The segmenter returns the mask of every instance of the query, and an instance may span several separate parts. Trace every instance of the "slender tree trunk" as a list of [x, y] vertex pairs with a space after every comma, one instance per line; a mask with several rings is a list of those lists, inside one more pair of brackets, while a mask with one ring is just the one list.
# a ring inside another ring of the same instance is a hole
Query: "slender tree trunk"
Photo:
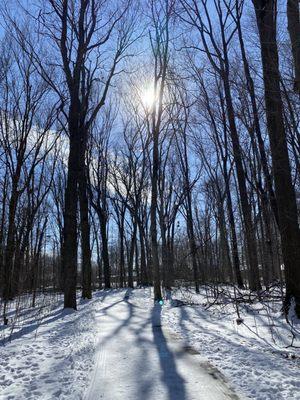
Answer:
[[38, 278], [40, 266], [40, 258], [42, 249], [43, 241], [46, 230], [48, 219], [46, 218], [42, 227], [39, 238], [38, 239], [37, 247], [32, 261], [32, 274], [31, 291], [33, 295], [32, 298], [32, 307], [35, 307], [36, 297], [37, 288], [38, 282]]
[[182, 136], [183, 148], [181, 156], [181, 161], [183, 173], [184, 185], [186, 192], [186, 213], [187, 233], [189, 242], [190, 252], [192, 262], [193, 274], [194, 281], [196, 293], [199, 293], [199, 272], [197, 260], [197, 248], [195, 235], [194, 228], [193, 216], [192, 199], [192, 195], [190, 177], [189, 161], [188, 156], [188, 150], [186, 132], [184, 131]]
[[151, 242], [151, 256], [153, 272], [154, 290], [154, 300], [159, 302], [162, 298], [161, 289], [160, 275], [160, 271], [159, 254], [157, 236], [157, 209], [158, 187], [159, 156], [158, 139], [158, 132], [153, 128], [153, 144], [152, 167], [151, 190], [151, 197], [150, 216], [151, 224], [150, 228]]
[[100, 214], [98, 211], [100, 225], [100, 229], [102, 241], [102, 255], [103, 265], [104, 285], [105, 289], [107, 289], [111, 288], [110, 270], [109, 253], [108, 248], [107, 227], [107, 218], [105, 212], [106, 211], [101, 210]]
[[223, 278], [225, 282], [233, 282], [234, 280], [232, 266], [230, 256], [229, 246], [227, 238], [228, 237], [227, 232], [225, 218], [225, 214], [222, 199], [218, 198], [218, 221], [220, 237], [220, 250], [222, 270], [223, 274]]
[[[6, 211], [7, 189], [8, 175], [7, 166], [4, 175], [3, 190], [2, 194], [1, 215], [0, 236], [0, 287], [4, 289], [5, 286], [4, 281], [4, 267], [5, 247], [5, 233], [4, 229], [5, 229], [6, 215]], [[3, 292], [2, 295], [4, 295], [4, 294]], [[6, 298], [3, 296], [4, 299]]]
[[134, 288], [133, 273], [134, 255], [136, 239], [137, 229], [137, 225], [135, 221], [133, 221], [134, 226], [133, 227], [132, 237], [131, 237], [129, 253], [128, 266], [128, 287], [130, 288]]
[[232, 256], [234, 272], [235, 272], [235, 277], [237, 284], [239, 288], [244, 288], [244, 284], [241, 272], [240, 266], [240, 262], [238, 250], [238, 246], [236, 230], [234, 215], [233, 210], [232, 201], [229, 184], [229, 178], [227, 175], [227, 170], [226, 168], [225, 175], [226, 173], [225, 180], [226, 200], [227, 206], [228, 218], [230, 227], [231, 247]]
[[190, 190], [188, 187], [187, 200], [187, 230], [189, 241], [190, 250], [192, 262], [193, 274], [195, 286], [196, 293], [199, 293], [199, 275], [197, 259], [197, 247], [195, 238], [193, 220], [192, 203]]
[[149, 285], [149, 277], [147, 271], [147, 261], [146, 257], [145, 240], [144, 229], [141, 222], [139, 221], [138, 225], [139, 229], [140, 249], [140, 275], [141, 285]]
[[136, 235], [135, 246], [135, 260], [136, 276], [137, 288], [140, 284], [140, 276], [139, 259], [139, 249], [137, 237]]
[[125, 252], [124, 243], [124, 224], [123, 219], [120, 224], [119, 230], [119, 234], [120, 252], [120, 287], [123, 288], [125, 283], [125, 257], [124, 250]]
[[160, 222], [161, 242], [161, 248], [162, 268], [162, 277], [163, 287], [167, 287], [170, 286], [169, 281], [168, 283], [169, 278], [168, 263], [167, 246], [166, 235], [166, 228], [163, 220], [163, 216], [160, 216]]
[[98, 277], [98, 287], [101, 291], [102, 287], [102, 260], [100, 246], [98, 237], [96, 237], [96, 243], [97, 259]]

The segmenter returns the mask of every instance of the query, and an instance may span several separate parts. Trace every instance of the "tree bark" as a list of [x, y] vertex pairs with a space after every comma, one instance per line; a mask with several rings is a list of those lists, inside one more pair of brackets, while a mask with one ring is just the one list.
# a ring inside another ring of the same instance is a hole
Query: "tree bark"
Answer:
[[109, 253], [108, 248], [107, 227], [107, 217], [105, 211], [101, 210], [101, 212], [98, 212], [100, 224], [100, 229], [102, 241], [102, 255], [103, 265], [104, 285], [105, 289], [107, 289], [111, 288], [110, 270]]
[[87, 172], [85, 162], [85, 147], [81, 156], [78, 191], [79, 189], [80, 216], [81, 242], [82, 260], [82, 299], [92, 299], [92, 290], [91, 286], [92, 280], [91, 252], [90, 239], [89, 207], [89, 202], [87, 188]]
[[281, 238], [282, 252], [285, 269], [286, 287], [286, 292], [285, 311], [287, 312], [291, 302], [294, 297], [296, 304], [296, 313], [300, 318], [300, 233], [298, 219], [295, 191], [293, 186], [288, 153], [287, 141], [283, 116], [283, 106], [280, 87], [280, 78], [278, 52], [276, 37], [276, 16], [277, 12], [275, 0], [253, 0], [260, 39], [265, 95], [265, 101], [267, 121], [267, 126], [269, 135], [275, 185], [275, 192], [278, 206], [279, 222], [279, 227]]
[[78, 107], [74, 104], [70, 107], [69, 120], [69, 127], [70, 141], [68, 165], [68, 173], [65, 193], [64, 216], [63, 241], [62, 256], [62, 261], [64, 281], [64, 308], [70, 308], [77, 309], [76, 300], [77, 264], [77, 214], [78, 192], [77, 188], [79, 172], [78, 167], [78, 156], [80, 153], [80, 138], [78, 130], [78, 121], [76, 117], [78, 114]]
[[255, 131], [258, 143], [263, 173], [265, 178], [269, 196], [270, 202], [277, 225], [279, 221], [277, 203], [273, 187], [272, 178], [268, 166], [267, 157], [265, 149], [264, 142], [262, 137], [259, 117], [259, 113], [255, 93], [254, 81], [251, 75], [250, 68], [248, 61], [244, 44], [241, 22], [238, 9], [238, 1], [237, 4], [237, 28], [241, 51], [245, 75], [247, 83], [247, 88], [250, 96], [253, 115], [253, 119]]
[[299, 0], [287, 0], [287, 8], [288, 30], [292, 47], [292, 52], [294, 64], [295, 77], [294, 84], [294, 89], [300, 96], [300, 28], [299, 5]]
[[150, 228], [151, 242], [151, 258], [153, 270], [154, 290], [154, 301], [160, 301], [162, 298], [161, 290], [160, 273], [160, 268], [158, 247], [157, 234], [157, 209], [158, 187], [159, 156], [158, 139], [158, 133], [156, 129], [153, 129], [153, 145], [152, 166], [151, 189], [151, 199], [150, 214], [151, 224]]

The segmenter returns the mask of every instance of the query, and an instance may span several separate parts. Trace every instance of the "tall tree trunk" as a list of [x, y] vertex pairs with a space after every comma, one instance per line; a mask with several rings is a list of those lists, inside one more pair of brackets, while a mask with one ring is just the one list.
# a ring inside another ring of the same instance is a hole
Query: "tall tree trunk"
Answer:
[[119, 261], [120, 269], [120, 287], [123, 288], [125, 283], [125, 255], [124, 240], [125, 236], [124, 231], [124, 213], [121, 211], [119, 226], [119, 233], [120, 253], [120, 263]]
[[137, 232], [136, 232], [135, 249], [135, 261], [136, 277], [137, 287], [139, 287], [140, 283], [140, 276], [139, 259], [139, 249], [137, 237]]
[[8, 228], [7, 235], [7, 241], [4, 254], [4, 275], [3, 298], [5, 301], [9, 300], [13, 298], [12, 283], [13, 269], [14, 265], [15, 243], [15, 217], [17, 205], [17, 196], [16, 192], [17, 188], [16, 187], [14, 191], [14, 184], [9, 204]]
[[199, 275], [197, 259], [197, 247], [195, 238], [193, 220], [192, 201], [191, 197], [190, 188], [188, 188], [187, 199], [187, 230], [190, 250], [192, 262], [193, 274], [194, 281], [196, 293], [199, 293]]
[[230, 253], [229, 246], [227, 238], [228, 237], [227, 232], [226, 225], [224, 208], [222, 200], [219, 195], [218, 202], [218, 220], [220, 239], [220, 249], [221, 261], [220, 259], [221, 265], [222, 275], [223, 282], [232, 282], [234, 281], [232, 265], [230, 257]]
[[129, 253], [128, 266], [128, 287], [130, 288], [134, 288], [133, 273], [134, 255], [136, 239], [137, 229], [137, 225], [136, 221], [133, 221], [134, 226], [133, 227], [132, 237], [131, 237]]
[[190, 178], [190, 174], [188, 154], [188, 150], [186, 132], [184, 132], [182, 138], [183, 144], [182, 161], [184, 185], [186, 189], [186, 211], [187, 233], [189, 241], [190, 252], [191, 256], [195, 289], [196, 293], [199, 293], [199, 272], [197, 260], [197, 248], [194, 230], [193, 214], [192, 203], [192, 194]]
[[80, 213], [81, 244], [82, 256], [82, 299], [92, 299], [92, 290], [91, 286], [92, 280], [91, 252], [90, 241], [90, 234], [89, 211], [89, 202], [87, 188], [87, 171], [85, 163], [85, 149], [82, 149], [80, 164], [79, 183], [78, 189], [79, 191]]
[[245, 48], [242, 30], [241, 21], [239, 14], [238, 6], [238, 2], [236, 3], [237, 11], [237, 27], [244, 69], [247, 85], [248, 91], [250, 96], [253, 115], [253, 119], [256, 136], [257, 138], [261, 161], [262, 168], [266, 182], [267, 187], [269, 195], [271, 207], [277, 224], [279, 223], [278, 211], [276, 199], [275, 194], [273, 189], [273, 185], [271, 175], [269, 171], [266, 153], [264, 143], [261, 132], [259, 117], [259, 113], [256, 99], [255, 92], [254, 82], [251, 75], [250, 68], [247, 57]]
[[74, 116], [78, 115], [78, 109], [75, 107], [70, 107], [70, 121], [69, 125], [70, 139], [70, 143], [68, 165], [68, 173], [65, 193], [64, 216], [63, 241], [62, 256], [62, 262], [64, 278], [64, 308], [70, 308], [77, 309], [76, 300], [77, 266], [77, 214], [78, 192], [77, 188], [78, 178], [78, 156], [80, 153], [80, 139], [78, 133], [78, 122], [76, 118], [74, 122]]
[[149, 278], [147, 268], [147, 262], [145, 244], [145, 238], [144, 229], [141, 222], [139, 220], [138, 225], [139, 229], [140, 249], [140, 281], [141, 285], [148, 285], [149, 283]]
[[110, 270], [109, 255], [108, 247], [107, 228], [107, 218], [106, 213], [105, 211], [101, 209], [102, 210], [98, 213], [100, 225], [100, 229], [102, 241], [102, 255], [103, 265], [104, 285], [105, 289], [107, 289], [111, 288]]
[[256, 16], [260, 39], [265, 93], [265, 100], [267, 120], [267, 126], [269, 134], [275, 185], [275, 192], [278, 206], [279, 222], [279, 228], [281, 237], [282, 253], [285, 267], [286, 287], [286, 296], [285, 309], [288, 310], [292, 298], [294, 298], [296, 303], [296, 313], [300, 318], [300, 233], [298, 221], [296, 198], [292, 181], [291, 170], [289, 160], [287, 142], [283, 116], [283, 107], [280, 86], [280, 78], [277, 43], [276, 38], [276, 27], [277, 9], [275, 0], [252, 0], [255, 7]]
[[163, 287], [166, 287], [165, 288], [170, 286], [169, 280], [168, 261], [167, 248], [166, 233], [166, 229], [165, 224], [163, 220], [164, 218], [163, 213], [162, 211], [159, 220], [160, 218], [160, 222], [161, 242], [161, 248], [162, 268], [162, 277]]
[[299, 5], [299, 0], [287, 0], [287, 8], [288, 30], [292, 47], [292, 52], [294, 64], [295, 76], [294, 86], [294, 90], [300, 94], [300, 28]]
[[240, 262], [238, 250], [238, 246], [235, 222], [231, 195], [230, 191], [229, 180], [226, 163], [225, 162], [224, 166], [225, 192], [226, 190], [226, 203], [227, 207], [228, 217], [230, 228], [231, 248], [233, 264], [235, 275], [236, 282], [239, 288], [244, 288], [244, 284], [241, 272], [240, 266]]
[[[4, 173], [4, 178], [2, 196], [1, 213], [0, 234], [0, 287], [4, 289], [4, 260], [5, 252], [4, 254], [5, 246], [5, 233], [6, 211], [7, 189], [8, 176], [7, 167]], [[3, 297], [4, 299], [5, 301], [5, 297]], [[2, 295], [4, 294], [3, 292]]]
[[153, 273], [154, 289], [154, 300], [159, 302], [162, 298], [161, 290], [160, 273], [159, 255], [157, 235], [157, 209], [158, 187], [159, 156], [158, 139], [158, 131], [155, 129], [153, 129], [153, 145], [152, 166], [151, 189], [151, 197], [150, 216], [151, 224], [150, 228], [151, 242], [151, 256]]

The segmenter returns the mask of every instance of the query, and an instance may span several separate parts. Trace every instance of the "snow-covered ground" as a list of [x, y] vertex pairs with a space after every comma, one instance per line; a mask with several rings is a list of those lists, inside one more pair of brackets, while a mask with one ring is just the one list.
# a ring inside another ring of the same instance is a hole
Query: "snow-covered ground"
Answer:
[[39, 298], [38, 305], [42, 302], [42, 306], [34, 310], [27, 309], [23, 311], [24, 315], [18, 320], [10, 341], [6, 341], [11, 333], [10, 327], [1, 331], [0, 354], [0, 400], [36, 400], [65, 399], [74, 400], [81, 399], [89, 380], [94, 365], [95, 343], [95, 334], [96, 328], [94, 322], [95, 309], [100, 306], [104, 293], [96, 294], [94, 300], [90, 302], [79, 302], [78, 311], [62, 310], [62, 301], [58, 301], [55, 305], [51, 305], [47, 298]]
[[[292, 320], [293, 328], [286, 322], [280, 310], [281, 305], [280, 299], [272, 301], [256, 301], [253, 297], [253, 304], [239, 304], [240, 320], [237, 316], [235, 304], [228, 300], [228, 295], [219, 295], [217, 301], [212, 297], [207, 298], [206, 290], [202, 287], [200, 295], [193, 294], [189, 289], [174, 291], [173, 298], [181, 299], [187, 305], [178, 307], [165, 306], [163, 314], [163, 321], [172, 331], [185, 340], [187, 345], [196, 349], [221, 371], [238, 392], [243, 393], [252, 399], [261, 400], [285, 400], [300, 399], [300, 320]], [[293, 343], [294, 347], [290, 347], [293, 339], [292, 329], [295, 336]], [[226, 294], [227, 289], [223, 289]]]
[[[193, 294], [189, 289], [173, 292], [172, 296], [184, 302], [177, 308], [167, 302], [162, 308], [162, 320], [171, 338], [151, 329], [153, 304], [151, 288], [134, 290], [128, 300], [124, 299], [126, 290], [97, 291], [90, 302], [79, 301], [78, 311], [62, 311], [62, 300], [39, 296], [37, 309], [25, 308], [14, 321], [13, 311], [9, 313], [10, 325], [0, 330], [0, 400], [8, 400], [93, 399], [93, 390], [106, 379], [106, 390], [114, 390], [111, 374], [116, 374], [115, 367], [118, 363], [118, 351], [114, 352], [114, 359], [106, 364], [105, 375], [98, 381], [97, 367], [103, 363], [103, 354], [109, 355], [110, 349], [120, 346], [120, 364], [125, 375], [133, 380], [136, 376], [136, 388], [127, 388], [133, 393], [148, 382], [165, 379], [165, 397], [155, 396], [156, 400], [167, 399], [172, 400], [172, 386], [169, 381], [171, 372], [184, 381], [194, 380], [196, 376], [185, 377], [185, 357], [180, 361], [181, 348], [189, 353], [188, 364], [195, 356], [197, 373], [202, 382], [206, 367], [209, 374], [216, 377], [222, 391], [228, 381], [241, 397], [262, 400], [285, 400], [300, 399], [300, 358], [299, 325], [294, 321], [293, 331], [295, 336], [292, 347], [291, 327], [286, 323], [280, 312], [280, 301], [259, 302], [253, 299], [253, 304], [239, 305], [240, 320], [237, 321], [236, 307], [222, 291], [216, 300], [203, 289], [200, 295]], [[139, 346], [146, 356], [151, 353], [144, 383], [141, 378], [141, 365], [135, 365], [135, 371], [125, 369], [127, 364], [133, 366], [136, 360], [141, 361]], [[117, 398], [133, 400], [126, 391]], [[161, 370], [152, 372], [151, 364], [156, 362]], [[150, 385], [151, 389], [147, 397], [152, 400], [151, 394], [155, 385]], [[175, 337], [184, 342], [178, 348]], [[137, 351], [129, 353], [135, 342]], [[188, 390], [184, 389], [184, 398], [188, 399]], [[11, 335], [11, 322], [14, 322], [14, 331]], [[102, 344], [103, 340], [107, 344], [104, 352]], [[163, 365], [170, 365], [165, 371]]]

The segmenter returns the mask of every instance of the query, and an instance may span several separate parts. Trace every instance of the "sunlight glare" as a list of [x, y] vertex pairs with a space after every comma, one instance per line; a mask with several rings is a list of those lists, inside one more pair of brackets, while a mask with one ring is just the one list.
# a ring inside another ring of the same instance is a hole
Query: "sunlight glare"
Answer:
[[147, 87], [142, 91], [141, 98], [142, 104], [148, 109], [152, 109], [155, 104], [157, 100], [157, 95], [153, 86], [152, 85]]

